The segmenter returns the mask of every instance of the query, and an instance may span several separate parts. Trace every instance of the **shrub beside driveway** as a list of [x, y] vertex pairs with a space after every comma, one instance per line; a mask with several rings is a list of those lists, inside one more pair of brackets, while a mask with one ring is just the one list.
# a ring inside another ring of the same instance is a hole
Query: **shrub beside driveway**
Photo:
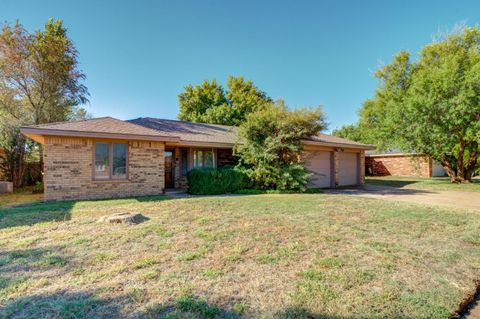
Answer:
[[[464, 298], [473, 292], [480, 265], [480, 213], [359, 198], [332, 196], [320, 194], [271, 195], [207, 197], [169, 200], [165, 197], [153, 197], [115, 200], [36, 204], [0, 210], [0, 317], [53, 318], [130, 317], [158, 317], [183, 318], [188, 316], [204, 318], [277, 316], [286, 318], [316, 316], [348, 318], [360, 317], [381, 318], [387, 317], [446, 318], [453, 313]], [[96, 223], [101, 216], [124, 211], [138, 212], [149, 219], [137, 225]]]

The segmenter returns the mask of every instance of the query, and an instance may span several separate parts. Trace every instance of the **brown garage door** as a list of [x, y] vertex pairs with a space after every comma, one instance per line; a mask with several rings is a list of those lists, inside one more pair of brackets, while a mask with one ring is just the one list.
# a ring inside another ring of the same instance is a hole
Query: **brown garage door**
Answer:
[[313, 175], [310, 180], [309, 187], [317, 187], [322, 188], [331, 187], [331, 152], [325, 151], [308, 151], [306, 159], [306, 167]]
[[357, 153], [338, 152], [338, 156], [339, 162], [338, 160], [339, 169], [338, 167], [339, 179], [339, 185], [341, 186], [358, 185], [358, 157]]

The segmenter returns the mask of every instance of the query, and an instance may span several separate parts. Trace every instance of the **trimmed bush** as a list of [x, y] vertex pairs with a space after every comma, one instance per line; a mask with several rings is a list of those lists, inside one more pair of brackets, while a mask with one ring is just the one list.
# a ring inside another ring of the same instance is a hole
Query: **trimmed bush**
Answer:
[[205, 195], [232, 193], [241, 189], [247, 188], [249, 185], [249, 179], [245, 174], [235, 169], [229, 168], [222, 168], [216, 169], [211, 168], [207, 169], [194, 169], [188, 172], [187, 176], [188, 182], [188, 191], [190, 194]]

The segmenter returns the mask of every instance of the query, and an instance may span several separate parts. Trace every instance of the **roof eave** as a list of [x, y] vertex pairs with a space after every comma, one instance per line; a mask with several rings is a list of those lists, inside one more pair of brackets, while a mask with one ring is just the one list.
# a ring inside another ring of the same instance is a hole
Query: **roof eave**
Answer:
[[307, 144], [305, 145], [322, 146], [335, 147], [344, 148], [348, 148], [366, 150], [374, 150], [375, 146], [374, 145], [362, 144], [354, 144], [342, 143], [324, 142], [308, 140], [302, 140], [302, 143]]
[[195, 141], [189, 141], [182, 140], [172, 143], [168, 143], [173, 146], [184, 147], [205, 147], [224, 148], [233, 148], [235, 145], [235, 143], [215, 142]]
[[427, 156], [426, 154], [420, 153], [380, 153], [378, 154], [366, 154], [366, 157], [416, 157]]
[[103, 138], [110, 139], [133, 140], [152, 141], [173, 142], [177, 142], [181, 140], [178, 137], [166, 136], [145, 135], [137, 134], [110, 133], [104, 132], [88, 132], [65, 130], [47, 129], [43, 129], [27, 127], [21, 127], [20, 132], [28, 137], [33, 136], [57, 136], [68, 137], [91, 138]]

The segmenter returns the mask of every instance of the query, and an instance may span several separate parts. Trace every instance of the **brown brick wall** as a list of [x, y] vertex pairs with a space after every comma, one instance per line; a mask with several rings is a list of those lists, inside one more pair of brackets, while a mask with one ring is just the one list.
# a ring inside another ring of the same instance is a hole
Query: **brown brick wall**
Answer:
[[366, 157], [365, 162], [367, 173], [376, 176], [385, 176], [389, 175], [394, 176], [408, 176], [431, 177], [432, 169], [431, 161], [428, 156], [399, 155], [397, 156], [384, 156]]
[[81, 138], [47, 137], [45, 141], [44, 164], [44, 184], [45, 188], [44, 199], [49, 200], [90, 199], [148, 195], [154, 195], [163, 193], [164, 187], [164, 143], [160, 142], [134, 141], [128, 141], [128, 176], [128, 180], [122, 181], [93, 181], [93, 160], [94, 140]]
[[236, 165], [237, 164], [237, 160], [236, 159], [233, 155], [233, 149], [217, 149], [217, 166], [220, 167], [230, 166], [232, 167]]

